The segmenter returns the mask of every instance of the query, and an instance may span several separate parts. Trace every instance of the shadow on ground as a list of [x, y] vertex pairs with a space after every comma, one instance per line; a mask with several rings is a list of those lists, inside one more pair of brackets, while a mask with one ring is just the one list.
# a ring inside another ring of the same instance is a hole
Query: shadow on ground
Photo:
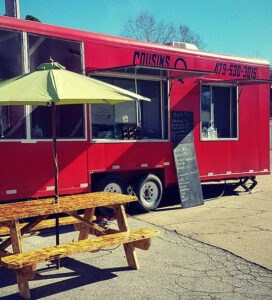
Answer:
[[[211, 183], [207, 184], [207, 183], [201, 185], [204, 201], [208, 201], [215, 200], [221, 197], [229, 196], [238, 195], [246, 192], [238, 191], [236, 190], [237, 186], [237, 182], [235, 183], [227, 183], [229, 184], [221, 183]], [[165, 189], [161, 203], [158, 209], [160, 211], [169, 210], [175, 210], [180, 209], [180, 207], [181, 203], [179, 194], [178, 187], [170, 187]], [[135, 215], [143, 212], [138, 209], [133, 204], [127, 207], [127, 211], [132, 215]]]
[[[31, 299], [39, 299], [50, 296], [59, 294], [63, 292], [94, 283], [100, 281], [111, 279], [117, 276], [112, 272], [125, 271], [129, 270], [129, 267], [102, 269], [95, 267], [71, 258], [62, 258], [60, 266], [72, 271], [68, 272], [62, 273], [61, 269], [55, 272], [56, 273], [52, 272], [52, 267], [49, 266], [48, 268], [40, 269], [37, 272], [34, 280], [29, 281], [31, 294]], [[0, 288], [16, 284], [15, 272], [9, 270], [5, 268], [0, 268]], [[31, 288], [31, 286], [34, 281], [50, 280], [54, 279], [55, 282], [47, 284], [37, 287]], [[4, 297], [7, 300], [23, 299], [17, 293]], [[55, 281], [59, 279], [63, 279], [60, 281]]]

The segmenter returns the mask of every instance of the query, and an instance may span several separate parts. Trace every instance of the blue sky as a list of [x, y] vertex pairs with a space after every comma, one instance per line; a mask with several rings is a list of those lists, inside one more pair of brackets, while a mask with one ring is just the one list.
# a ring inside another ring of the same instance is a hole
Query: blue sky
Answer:
[[[186, 24], [203, 38], [207, 45], [206, 50], [212, 52], [266, 59], [272, 63], [272, 0], [182, 0], [76, 0], [20, 0], [20, 4], [21, 18], [25, 18], [26, 14], [30, 14], [35, 16], [45, 23], [80, 29], [113, 35], [120, 35], [122, 26], [129, 16], [135, 16], [142, 11], [147, 11], [155, 16], [156, 19], [172, 23], [173, 25]], [[0, 0], [0, 14], [4, 14], [4, 0]]]

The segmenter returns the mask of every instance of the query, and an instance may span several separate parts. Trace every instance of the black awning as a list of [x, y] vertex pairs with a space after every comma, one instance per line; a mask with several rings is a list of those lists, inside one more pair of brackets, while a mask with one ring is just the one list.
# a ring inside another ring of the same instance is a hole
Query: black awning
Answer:
[[165, 67], [150, 66], [134, 64], [135, 65], [129, 65], [110, 68], [104, 69], [94, 70], [89, 72], [89, 75], [104, 75], [112, 73], [120, 74], [128, 74], [149, 77], [156, 77], [162, 79], [169, 80], [182, 79], [192, 77], [197, 77], [207, 75], [211, 75], [215, 74], [214, 72], [197, 70], [191, 69], [181, 69]]
[[201, 79], [201, 83], [208, 84], [227, 84], [235, 86], [255, 85], [263, 84], [267, 84], [272, 85], [272, 80], [268, 79], [235, 79], [231, 80], [217, 79]]

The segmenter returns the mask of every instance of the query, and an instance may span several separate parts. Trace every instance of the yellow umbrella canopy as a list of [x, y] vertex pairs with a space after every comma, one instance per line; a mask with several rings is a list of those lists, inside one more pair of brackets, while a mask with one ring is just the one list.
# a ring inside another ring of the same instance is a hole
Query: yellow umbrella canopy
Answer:
[[66, 70], [65, 67], [56, 62], [52, 62], [50, 63], [45, 63], [39, 66], [36, 71], [7, 80], [0, 83], [0, 105], [37, 105], [50, 106], [53, 102], [56, 105], [76, 104], [95, 103], [100, 103], [115, 104], [128, 101], [141, 100], [150, 101], [150, 99], [126, 90], [103, 82], [83, 75]]

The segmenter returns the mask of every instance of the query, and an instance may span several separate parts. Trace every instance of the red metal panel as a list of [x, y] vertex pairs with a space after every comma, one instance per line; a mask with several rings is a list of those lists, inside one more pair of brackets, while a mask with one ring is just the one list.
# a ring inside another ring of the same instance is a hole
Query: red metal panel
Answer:
[[202, 179], [208, 180], [212, 180], [215, 175], [223, 177], [231, 171], [232, 171], [231, 164], [231, 142], [227, 142], [215, 141], [217, 142], [210, 141], [205, 142], [201, 142], [197, 148], [196, 153], [197, 151], [197, 156], [200, 175]]
[[[52, 149], [52, 142], [39, 142], [34, 144], [30, 143], [29, 144], [17, 142], [8, 142], [6, 143], [1, 143], [1, 156], [0, 189], [0, 200], [10, 199], [38, 197], [53, 194], [53, 190], [47, 190], [54, 185], [54, 171]], [[58, 142], [58, 147], [59, 169], [60, 173], [59, 178], [59, 191], [61, 195], [69, 192], [84, 191], [89, 191], [88, 187], [80, 187], [80, 185], [89, 182], [87, 174], [87, 161], [86, 142]]]
[[259, 129], [259, 122], [261, 121], [259, 118], [258, 91], [258, 87], [252, 86], [245, 86], [240, 90], [239, 109], [239, 140], [232, 143], [232, 155], [231, 160], [233, 173], [245, 173], [251, 171], [258, 171], [259, 167], [259, 150], [260, 144], [258, 143]]
[[270, 116], [269, 109], [266, 108], [269, 107], [270, 93], [270, 87], [271, 86], [267, 85], [266, 86], [259, 90], [259, 121], [260, 119], [259, 126], [259, 142], [258, 140], [259, 146], [259, 170], [262, 171], [266, 170], [270, 170], [270, 142], [269, 124]]
[[125, 143], [95, 143], [91, 144], [88, 150], [89, 160], [89, 169], [91, 172], [104, 170], [110, 172], [117, 170], [119, 171], [124, 170], [134, 170], [146, 168], [156, 168], [164, 165], [164, 162], [169, 162], [169, 152], [171, 153], [169, 148], [170, 144], [166, 142], [141, 142], [129, 143], [123, 142]]

